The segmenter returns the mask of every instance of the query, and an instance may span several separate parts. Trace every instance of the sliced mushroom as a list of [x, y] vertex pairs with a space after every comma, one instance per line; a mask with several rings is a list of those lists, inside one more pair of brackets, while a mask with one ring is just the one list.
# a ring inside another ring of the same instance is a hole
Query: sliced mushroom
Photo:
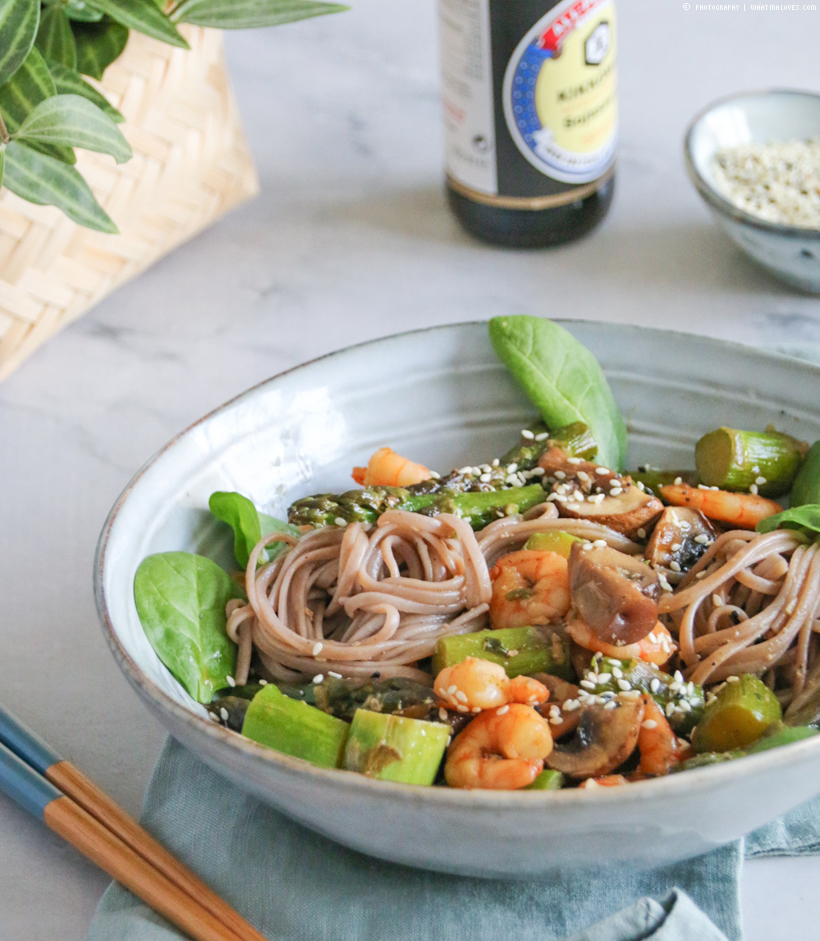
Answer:
[[545, 472], [545, 477], [552, 480], [552, 499], [558, 507], [559, 515], [571, 518], [587, 519], [606, 526], [631, 538], [644, 538], [652, 523], [663, 512], [663, 504], [655, 497], [636, 486], [628, 475], [622, 476], [597, 464], [570, 457], [561, 448], [552, 448], [539, 459], [539, 465]]
[[707, 550], [716, 537], [715, 529], [706, 517], [698, 511], [687, 507], [666, 507], [657, 522], [645, 551], [645, 557], [653, 567], [664, 569], [668, 580], [674, 584], [688, 571]]
[[583, 707], [574, 736], [568, 743], [557, 743], [545, 761], [545, 766], [558, 771], [574, 779], [583, 779], [607, 775], [625, 761], [636, 747], [644, 711], [644, 705], [641, 699], [630, 700], [614, 699], [607, 705], [592, 705]]
[[658, 575], [642, 560], [627, 555], [611, 548], [588, 548], [579, 543], [572, 546], [569, 562], [569, 573], [571, 597], [578, 614], [599, 639], [608, 644], [622, 646], [637, 643], [652, 631], [658, 619], [658, 600], [661, 591]]
[[532, 676], [546, 686], [550, 694], [549, 699], [538, 708], [542, 715], [548, 719], [553, 739], [557, 739], [571, 732], [577, 725], [580, 718], [580, 709], [576, 708], [565, 712], [564, 704], [568, 701], [578, 700], [581, 688], [554, 675], [545, 673], [537, 673]]

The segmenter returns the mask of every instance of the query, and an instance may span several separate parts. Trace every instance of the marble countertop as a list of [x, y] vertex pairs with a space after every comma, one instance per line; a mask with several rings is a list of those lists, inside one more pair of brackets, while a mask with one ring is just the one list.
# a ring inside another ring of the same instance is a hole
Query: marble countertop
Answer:
[[[550, 251], [515, 252], [485, 247], [463, 234], [447, 210], [442, 191], [442, 145], [434, 0], [355, 0], [352, 12], [266, 31], [230, 35], [227, 42], [235, 89], [262, 180], [262, 195], [156, 265], [45, 346], [0, 388], [0, 629], [3, 643], [2, 700], [135, 813], [164, 735], [122, 678], [103, 640], [93, 605], [91, 575], [95, 541], [110, 506], [137, 467], [176, 432], [239, 391], [287, 367], [350, 343], [414, 327], [514, 312], [657, 325], [763, 345], [820, 343], [820, 299], [794, 294], [754, 268], [716, 228], [685, 176], [681, 139], [689, 118], [710, 100], [737, 90], [767, 86], [804, 87], [817, 77], [816, 43], [820, 11], [769, 12], [701, 10], [674, 0], [620, 2], [620, 89], [622, 132], [615, 203], [603, 227], [585, 241]], [[0, 801], [0, 941], [80, 941], [107, 879], [5, 799]], [[820, 858], [766, 860], [746, 866], [742, 892], [748, 941], [799, 936], [820, 921]]]

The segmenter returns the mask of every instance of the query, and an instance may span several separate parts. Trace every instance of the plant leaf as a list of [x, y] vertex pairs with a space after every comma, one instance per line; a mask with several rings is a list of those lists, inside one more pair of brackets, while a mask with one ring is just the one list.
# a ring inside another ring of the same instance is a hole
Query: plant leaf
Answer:
[[125, 120], [123, 115], [99, 92], [83, 79], [79, 73], [58, 63], [50, 62], [48, 66], [55, 84], [57, 93], [62, 94], [76, 94], [84, 97], [101, 109], [114, 123], [120, 123]]
[[596, 461], [605, 467], [620, 470], [624, 465], [627, 447], [627, 433], [624, 421], [605, 376], [594, 356], [565, 329], [544, 318], [520, 315], [496, 317], [489, 321], [489, 333], [494, 350], [515, 381], [539, 410], [548, 427], [553, 431], [574, 422], [582, 422], [587, 425], [598, 447]]
[[[56, 94], [56, 87], [48, 67], [39, 51], [36, 47], [32, 47], [24, 63], [6, 83], [0, 87], [0, 109], [10, 135], [16, 132], [31, 110], [43, 100]], [[38, 144], [33, 148], [70, 164], [76, 163], [76, 158], [72, 148]]]
[[186, 22], [200, 26], [227, 29], [255, 28], [278, 25], [316, 16], [343, 11], [350, 8], [341, 4], [318, 2], [314, 0], [184, 0], [170, 16], [176, 22]]
[[77, 51], [70, 21], [62, 7], [48, 5], [43, 8], [40, 19], [40, 23], [36, 39], [36, 44], [46, 59], [58, 62], [70, 68], [76, 68], [77, 62]]
[[122, 25], [136, 30], [159, 40], [189, 50], [189, 45], [164, 13], [152, 0], [87, 0], [88, 4]]
[[68, 0], [65, 4], [65, 11], [68, 17], [72, 20], [82, 22], [99, 22], [103, 14], [93, 9], [83, 0]]
[[128, 143], [111, 119], [98, 107], [79, 95], [55, 95], [40, 103], [27, 117], [14, 136], [16, 140], [27, 143], [32, 142], [63, 145], [81, 148], [111, 155], [119, 164], [131, 159], [132, 151]]
[[0, 0], [0, 85], [4, 84], [24, 62], [33, 46], [39, 25], [40, 7], [40, 0]]
[[129, 29], [107, 18], [98, 23], [74, 23], [73, 30], [77, 52], [77, 70], [98, 80], [102, 80], [105, 69], [123, 52], [128, 40]]
[[57, 159], [35, 151], [21, 143], [13, 141], [6, 147], [5, 174], [4, 184], [14, 193], [24, 199], [40, 205], [53, 205], [60, 209], [71, 219], [81, 225], [107, 233], [117, 233], [118, 229], [96, 200], [88, 185], [78, 171]]
[[233, 675], [236, 665], [236, 647], [226, 633], [225, 606], [230, 599], [244, 597], [240, 588], [227, 573], [208, 558], [184, 552], [167, 552], [150, 556], [144, 559], [137, 570], [134, 583], [134, 596], [137, 609], [145, 634], [160, 659], [193, 698], [202, 703], [209, 703], [215, 691], [228, 685], [227, 677]]
[[762, 520], [757, 524], [756, 531], [760, 533], [768, 533], [780, 528], [802, 530], [806, 530], [812, 533], [820, 533], [820, 504], [806, 504], [791, 508]]
[[[300, 536], [300, 530], [296, 527], [270, 516], [260, 513], [249, 499], [236, 492], [214, 492], [209, 499], [209, 508], [215, 517], [233, 528], [234, 532], [234, 554], [239, 566], [244, 570], [247, 566], [251, 552], [262, 537], [274, 532], [288, 533], [295, 536]], [[270, 561], [286, 550], [287, 543], [276, 542], [265, 548], [260, 557], [260, 562]]]

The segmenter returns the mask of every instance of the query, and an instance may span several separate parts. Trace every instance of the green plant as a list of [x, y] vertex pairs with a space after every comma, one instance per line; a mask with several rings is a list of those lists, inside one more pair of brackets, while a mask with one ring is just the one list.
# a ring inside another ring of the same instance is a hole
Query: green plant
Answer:
[[101, 80], [106, 68], [123, 52], [131, 29], [182, 48], [189, 48], [176, 26], [181, 23], [226, 29], [272, 26], [346, 9], [341, 5], [310, 0], [142, 0], [0, 0], [0, 184], [32, 203], [57, 206], [76, 223], [111, 234], [118, 231], [75, 166], [75, 147], [111, 155], [119, 164], [131, 158], [131, 149], [116, 125], [124, 118], [83, 76]]

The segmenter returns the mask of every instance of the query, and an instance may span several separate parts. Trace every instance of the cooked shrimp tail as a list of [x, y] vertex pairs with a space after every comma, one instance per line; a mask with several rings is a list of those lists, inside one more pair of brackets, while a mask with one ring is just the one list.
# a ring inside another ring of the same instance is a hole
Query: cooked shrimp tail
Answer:
[[360, 467], [354, 467], [352, 474], [353, 479], [362, 486], [385, 486], [406, 487], [430, 479], [432, 475], [431, 471], [423, 465], [412, 461], [398, 454], [389, 447], [383, 447], [376, 451], [370, 459], [366, 468]]

